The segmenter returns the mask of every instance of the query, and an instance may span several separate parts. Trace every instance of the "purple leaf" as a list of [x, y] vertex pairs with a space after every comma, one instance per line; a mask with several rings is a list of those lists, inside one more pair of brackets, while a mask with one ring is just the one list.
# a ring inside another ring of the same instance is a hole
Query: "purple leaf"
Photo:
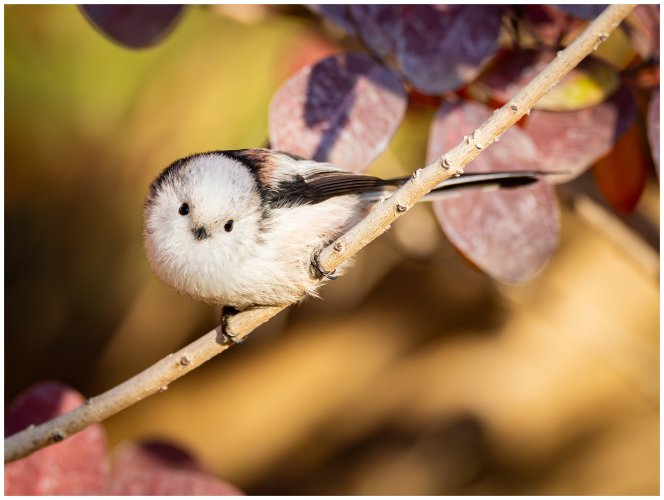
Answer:
[[474, 79], [491, 56], [496, 52], [504, 7], [488, 5], [463, 6], [459, 5], [352, 5], [351, 10], [362, 38], [369, 48], [398, 71], [419, 91], [426, 94], [439, 94], [459, 88]]
[[655, 89], [652, 94], [648, 108], [647, 119], [647, 132], [653, 159], [658, 175], [659, 173], [660, 149], [660, 93], [659, 89]]
[[356, 172], [363, 172], [373, 160], [384, 151], [402, 120], [407, 104], [406, 94], [398, 79], [388, 70], [364, 55], [354, 54], [340, 54], [325, 59], [312, 66], [305, 67], [283, 84], [273, 98], [269, 110], [270, 143], [272, 147], [318, 161], [326, 161]]
[[594, 162], [609, 152], [615, 143], [635, 120], [635, 102], [630, 90], [624, 86], [613, 96], [603, 103], [593, 107], [575, 111], [563, 112], [533, 111], [525, 122], [524, 131], [532, 138], [540, 153], [540, 168], [553, 171], [567, 171], [566, 175], [557, 176], [558, 182], [565, 182], [580, 175]]
[[155, 44], [162, 40], [174, 26], [179, 18], [183, 7], [182, 5], [82, 5], [81, 9], [90, 23], [102, 33], [121, 45], [134, 49], [147, 47]]
[[[101, 494], [107, 482], [109, 473], [109, 466], [106, 456], [106, 443], [103, 429], [100, 424], [95, 424], [61, 442], [42, 449], [20, 460], [5, 465], [5, 495], [86, 495]], [[83, 397], [77, 392], [57, 382], [47, 382], [33, 386], [17, 397], [7, 412], [5, 422], [5, 433], [10, 435], [32, 424], [39, 424], [73, 409], [83, 404]]]
[[113, 467], [113, 479], [107, 494], [114, 495], [212, 495], [218, 496], [243, 495], [237, 488], [205, 472], [199, 464], [187, 453], [172, 445], [160, 442], [149, 442], [140, 444], [133, 443], [120, 445], [114, 454]]
[[[553, 188], [542, 180], [530, 186], [516, 189], [496, 191], [473, 190], [464, 192], [455, 197], [434, 202], [434, 210], [439, 222], [451, 242], [468, 258], [493, 278], [512, 283], [521, 282], [530, 278], [545, 264], [558, 245], [560, 215]], [[453, 104], [445, 103], [437, 112], [430, 134], [428, 150], [428, 161], [433, 161], [459, 142], [492, 115], [492, 110], [482, 104], [466, 101]], [[537, 170], [541, 168], [536, 147], [528, 136], [515, 126], [504, 133], [500, 140], [485, 151], [465, 169], [470, 172]]]
[[397, 48], [402, 36], [401, 31], [402, 6], [374, 5], [354, 5], [349, 7], [352, 16], [359, 31], [358, 36], [365, 42], [369, 49], [388, 63], [396, 61], [397, 55]]
[[604, 11], [607, 5], [603, 4], [587, 4], [583, 5], [567, 4], [556, 4], [555, 7], [574, 17], [585, 20], [591, 20], [595, 18]]

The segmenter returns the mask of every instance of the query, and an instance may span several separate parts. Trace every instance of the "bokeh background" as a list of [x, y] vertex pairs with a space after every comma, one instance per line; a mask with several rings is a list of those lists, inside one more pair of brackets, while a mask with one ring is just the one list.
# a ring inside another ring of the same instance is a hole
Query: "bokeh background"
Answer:
[[[659, 238], [659, 185], [652, 174], [632, 218], [617, 217], [602, 204], [561, 188], [562, 231], [559, 251], [536, 277], [522, 286], [502, 285], [469, 266], [445, 239], [428, 205], [417, 206], [358, 256], [353, 272], [321, 289], [322, 300], [311, 299], [286, 311], [236, 347], [154, 396], [104, 422], [111, 448], [131, 439], [158, 438], [175, 443], [198, 457], [211, 472], [253, 494], [659, 494], [659, 275], [656, 245]], [[142, 247], [142, 203], [151, 179], [172, 160], [197, 151], [264, 146], [268, 141], [267, 109], [273, 92], [297, 69], [339, 49], [309, 12], [299, 7], [280, 7], [277, 13], [250, 6], [189, 8], [168, 38], [154, 48], [131, 52], [98, 34], [75, 6], [8, 6], [5, 17], [5, 402], [30, 385], [46, 379], [60, 379], [90, 397], [112, 387], [216, 326], [218, 310], [181, 297], [158, 282], [149, 269]], [[423, 165], [433, 108], [412, 105], [393, 142], [368, 172], [389, 177]]]

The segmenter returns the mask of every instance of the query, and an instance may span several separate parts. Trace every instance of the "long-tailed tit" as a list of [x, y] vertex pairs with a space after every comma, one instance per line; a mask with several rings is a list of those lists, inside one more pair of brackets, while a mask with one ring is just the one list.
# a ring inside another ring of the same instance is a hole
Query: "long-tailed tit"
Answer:
[[[317, 253], [360, 220], [374, 203], [386, 197], [409, 178], [383, 179], [348, 172], [329, 164], [305, 160], [292, 155], [265, 149], [245, 149], [197, 154], [176, 161], [164, 170], [151, 184], [144, 208], [145, 247], [151, 267], [160, 279], [178, 291], [195, 299], [240, 310], [255, 305], [280, 305], [300, 300], [308, 295], [315, 295], [323, 274], [317, 266]], [[539, 176], [537, 172], [505, 172], [484, 174], [466, 174], [446, 181], [428, 195], [429, 199], [443, 191], [465, 187], [496, 185], [500, 187], [517, 187], [535, 182]]]

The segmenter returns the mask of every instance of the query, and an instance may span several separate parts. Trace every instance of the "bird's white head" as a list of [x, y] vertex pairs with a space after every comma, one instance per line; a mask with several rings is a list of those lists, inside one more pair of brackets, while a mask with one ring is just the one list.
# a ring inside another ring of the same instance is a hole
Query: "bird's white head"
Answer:
[[151, 184], [144, 208], [144, 229], [146, 252], [150, 263], [156, 275], [168, 285], [189, 296], [212, 303], [219, 303], [224, 300], [219, 291], [222, 283], [233, 275], [232, 270], [254, 250], [261, 237], [262, 211], [261, 197], [255, 174], [243, 163], [219, 151], [194, 155], [177, 161], [164, 170]]

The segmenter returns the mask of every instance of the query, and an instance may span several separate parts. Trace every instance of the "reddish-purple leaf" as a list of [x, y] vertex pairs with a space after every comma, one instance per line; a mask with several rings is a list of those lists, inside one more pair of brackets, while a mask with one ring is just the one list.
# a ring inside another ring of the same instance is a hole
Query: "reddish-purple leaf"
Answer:
[[[5, 495], [86, 495], [101, 494], [108, 480], [109, 466], [106, 456], [106, 444], [103, 428], [97, 423], [61, 442], [42, 449], [20, 460], [5, 465]], [[5, 434], [10, 435], [32, 424], [38, 424], [71, 410], [83, 404], [84, 400], [79, 393], [57, 382], [48, 382], [33, 386], [19, 396], [8, 410], [5, 420]]]
[[[465, 256], [493, 278], [512, 283], [521, 282], [530, 278], [545, 264], [558, 245], [559, 223], [559, 210], [553, 188], [547, 183], [540, 181], [530, 186], [516, 189], [486, 192], [478, 190], [464, 192], [455, 197], [434, 202], [435, 214], [449, 239]], [[454, 104], [446, 103], [437, 112], [430, 134], [427, 158], [432, 161], [459, 142], [492, 115], [492, 110], [481, 104], [467, 101]], [[500, 141], [486, 150], [465, 169], [470, 172], [537, 170], [541, 168], [536, 147], [527, 135], [518, 128], [514, 127], [504, 133]]]
[[565, 34], [570, 25], [570, 19], [568, 15], [551, 5], [520, 5], [515, 7], [519, 14], [519, 18], [521, 22], [520, 27], [528, 30], [536, 40], [548, 46], [556, 46]]
[[622, 25], [630, 39], [633, 48], [644, 60], [648, 60], [652, 58], [659, 60], [660, 24], [660, 6], [656, 4], [654, 5], [638, 5]]
[[555, 7], [574, 17], [585, 20], [591, 20], [595, 18], [604, 11], [607, 5], [603, 4], [587, 4], [583, 5], [573, 4], [556, 4]]
[[102, 33], [121, 45], [134, 49], [147, 47], [155, 44], [162, 40], [175, 25], [180, 16], [183, 6], [179, 5], [83, 5], [81, 8], [87, 19]]
[[545, 170], [568, 172], [564, 175], [557, 176], [558, 182], [565, 182], [580, 175], [595, 161], [609, 152], [615, 143], [635, 120], [635, 102], [630, 90], [624, 86], [613, 97], [601, 104], [590, 108], [574, 111], [564, 112], [532, 111], [523, 128], [534, 142], [539, 151], [540, 167]]
[[647, 121], [647, 131], [652, 155], [656, 169], [659, 175], [660, 147], [660, 93], [659, 89], [655, 89], [652, 94], [648, 108]]
[[355, 54], [340, 54], [325, 59], [312, 66], [305, 67], [286, 82], [273, 97], [269, 112], [270, 143], [273, 148], [290, 152], [317, 161], [326, 161], [356, 172], [362, 172], [387, 146], [402, 120], [407, 104], [406, 94], [400, 82], [390, 71], [363, 55]]
[[190, 455], [170, 444], [158, 442], [140, 444], [128, 443], [119, 446], [114, 454], [113, 467], [113, 478], [107, 494], [114, 495], [213, 495], [226, 496], [243, 494], [237, 488], [205, 472], [202, 468]]
[[[503, 51], [492, 61], [490, 65], [468, 88], [468, 93], [477, 99], [486, 102], [494, 102], [502, 105], [510, 99], [545, 68], [556, 56], [556, 51], [549, 49], [538, 50], [517, 48]], [[553, 111], [569, 111], [593, 106], [603, 101], [617, 90], [620, 80], [617, 72], [606, 63], [598, 59], [588, 57], [565, 76], [561, 82], [543, 96], [536, 104], [534, 109], [543, 109]]]
[[397, 70], [419, 91], [426, 94], [439, 94], [459, 88], [474, 79], [491, 56], [496, 52], [504, 7], [491, 5], [353, 5], [351, 9], [360, 36], [371, 49]]

